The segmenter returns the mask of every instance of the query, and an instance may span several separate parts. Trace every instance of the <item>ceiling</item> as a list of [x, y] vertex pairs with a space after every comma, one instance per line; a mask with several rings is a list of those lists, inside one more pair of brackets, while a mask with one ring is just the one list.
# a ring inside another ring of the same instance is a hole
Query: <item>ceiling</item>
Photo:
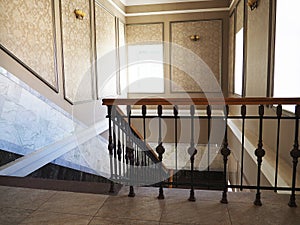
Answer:
[[[120, 0], [123, 4], [127, 6], [138, 5], [156, 4], [165, 4], [170, 3], [187, 2], [193, 2], [210, 1], [214, 1], [212, 0]], [[218, 0], [221, 1], [228, 1], [226, 0]]]

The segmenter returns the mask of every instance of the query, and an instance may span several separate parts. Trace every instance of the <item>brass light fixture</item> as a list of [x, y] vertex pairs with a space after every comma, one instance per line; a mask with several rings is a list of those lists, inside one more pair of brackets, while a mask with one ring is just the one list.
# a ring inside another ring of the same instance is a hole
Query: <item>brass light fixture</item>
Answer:
[[84, 18], [86, 14], [81, 10], [79, 9], [75, 9], [74, 12], [77, 19], [83, 20], [83, 18]]
[[191, 35], [190, 38], [191, 41], [199, 41], [200, 40], [200, 36], [198, 35]]
[[258, 6], [258, 0], [248, 0], [248, 5], [250, 8], [252, 10], [256, 9]]

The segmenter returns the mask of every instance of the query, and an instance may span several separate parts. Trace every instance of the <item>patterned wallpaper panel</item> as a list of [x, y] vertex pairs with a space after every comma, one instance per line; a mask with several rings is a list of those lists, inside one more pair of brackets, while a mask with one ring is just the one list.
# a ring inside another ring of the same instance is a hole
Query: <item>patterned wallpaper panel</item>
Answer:
[[244, 2], [241, 0], [240, 1], [237, 7], [237, 15], [236, 28], [236, 32], [237, 34], [239, 30], [243, 27], [244, 27]]
[[[90, 4], [89, 0], [62, 0], [61, 3], [62, 29], [63, 50], [64, 70], [65, 98], [74, 103], [82, 101], [91, 100], [93, 96], [92, 84], [91, 55], [91, 35], [90, 12]], [[83, 20], [76, 19], [74, 12], [77, 8], [81, 9], [86, 15]]]
[[96, 14], [95, 13], [96, 23], [96, 38], [97, 60], [97, 66], [98, 96], [103, 97], [109, 95], [117, 95], [117, 76], [116, 72], [117, 68], [116, 61], [116, 30], [115, 17], [101, 6], [96, 4], [95, 8]]
[[132, 44], [134, 43], [151, 41], [154, 42], [163, 41], [163, 23], [158, 23], [156, 24], [130, 24], [126, 26], [126, 39], [128, 44]]
[[0, 43], [32, 70], [40, 77], [50, 85], [56, 89], [57, 89], [57, 76], [55, 66], [54, 38], [53, 9], [52, 0], [24, 0], [20, 1], [4, 0], [0, 0]]
[[253, 97], [265, 97], [267, 92], [268, 80], [268, 65], [270, 61], [268, 52], [269, 44], [269, 16], [270, 0], [263, 0], [265, 1], [260, 1], [258, 9], [252, 11], [249, 7], [248, 10], [247, 43], [247, 68], [246, 77], [247, 75], [246, 84], [246, 96]]
[[97, 54], [98, 58], [99, 58], [108, 52], [114, 50], [116, 47], [116, 40], [115, 17], [110, 13], [102, 7], [97, 4], [95, 8], [96, 12], [96, 32]]
[[[171, 87], [173, 92], [180, 92], [184, 91], [191, 92], [203, 92], [202, 88], [200, 88], [198, 84], [200, 83], [204, 84], [203, 76], [207, 76], [207, 68], [209, 67], [218, 82], [220, 81], [221, 71], [222, 41], [222, 20], [204, 20], [206, 21], [184, 22], [177, 22], [171, 23], [171, 42], [176, 44], [181, 47], [179, 48], [172, 47], [171, 56], [171, 64], [176, 61], [176, 66], [171, 67], [171, 80], [176, 84]], [[191, 59], [187, 58], [186, 54], [183, 54], [181, 48], [193, 51], [207, 65], [198, 67], [197, 71], [193, 71], [197, 68], [193, 65], [188, 65], [191, 63]], [[205, 91], [215, 92], [215, 84], [205, 83]], [[179, 67], [191, 69], [190, 74], [199, 74], [199, 76], [193, 78], [185, 72], [179, 69]], [[190, 41], [190, 35], [200, 35], [200, 41]], [[199, 82], [195, 82], [196, 78]]]

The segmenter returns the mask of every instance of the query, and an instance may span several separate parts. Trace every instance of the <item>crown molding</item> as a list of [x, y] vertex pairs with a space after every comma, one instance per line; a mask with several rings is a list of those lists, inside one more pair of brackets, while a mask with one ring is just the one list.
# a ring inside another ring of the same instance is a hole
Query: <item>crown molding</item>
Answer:
[[141, 0], [118, 0], [120, 1], [126, 6], [148, 5], [159, 4], [179, 3], [197, 2], [206, 1], [214, 1], [212, 0]]
[[[203, 12], [212, 12], [229, 11], [233, 7], [236, 0], [234, 0], [232, 1], [230, 6], [229, 7], [215, 8], [210, 8], [200, 9], [202, 8], [196, 9], [189, 9], [183, 10], [179, 9], [174, 10], [158, 11], [140, 12], [136, 13], [132, 12], [133, 13], [128, 13], [126, 12], [122, 9], [112, 0], [107, 0], [110, 4], [124, 16], [127, 17], [142, 16], [157, 15], [161, 15], [180, 14], [194, 13]], [[185, 2], [187, 1], [183, 1], [179, 0], [177, 2]], [[207, 1], [207, 0], [200, 0], [203, 1]], [[188, 1], [191, 2], [196, 2], [194, 1]], [[123, 1], [121, 0], [120, 1], [123, 3]], [[213, 0], [209, 0], [208, 1], [212, 1]]]
[[239, 0], [232, 0], [230, 6], [229, 7], [229, 11], [231, 11], [234, 7], [238, 1]]
[[162, 15], [179, 14], [195, 13], [202, 12], [216, 12], [225, 11], [229, 11], [229, 8], [211, 8], [209, 9], [199, 9], [183, 10], [179, 10], [161, 11], [146, 12], [134, 13], [126, 13], [126, 17], [142, 16], [157, 15]]

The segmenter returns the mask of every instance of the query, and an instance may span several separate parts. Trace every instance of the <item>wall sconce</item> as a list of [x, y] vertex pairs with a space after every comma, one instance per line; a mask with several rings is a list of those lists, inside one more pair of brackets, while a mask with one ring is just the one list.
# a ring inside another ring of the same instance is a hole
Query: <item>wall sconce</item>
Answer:
[[258, 6], [258, 0], [248, 0], [248, 5], [250, 8], [252, 10], [256, 9]]
[[83, 18], [84, 18], [86, 14], [81, 10], [79, 9], [75, 9], [74, 12], [77, 19], [83, 20]]
[[199, 41], [200, 37], [199, 35], [191, 35], [190, 38], [191, 41]]

